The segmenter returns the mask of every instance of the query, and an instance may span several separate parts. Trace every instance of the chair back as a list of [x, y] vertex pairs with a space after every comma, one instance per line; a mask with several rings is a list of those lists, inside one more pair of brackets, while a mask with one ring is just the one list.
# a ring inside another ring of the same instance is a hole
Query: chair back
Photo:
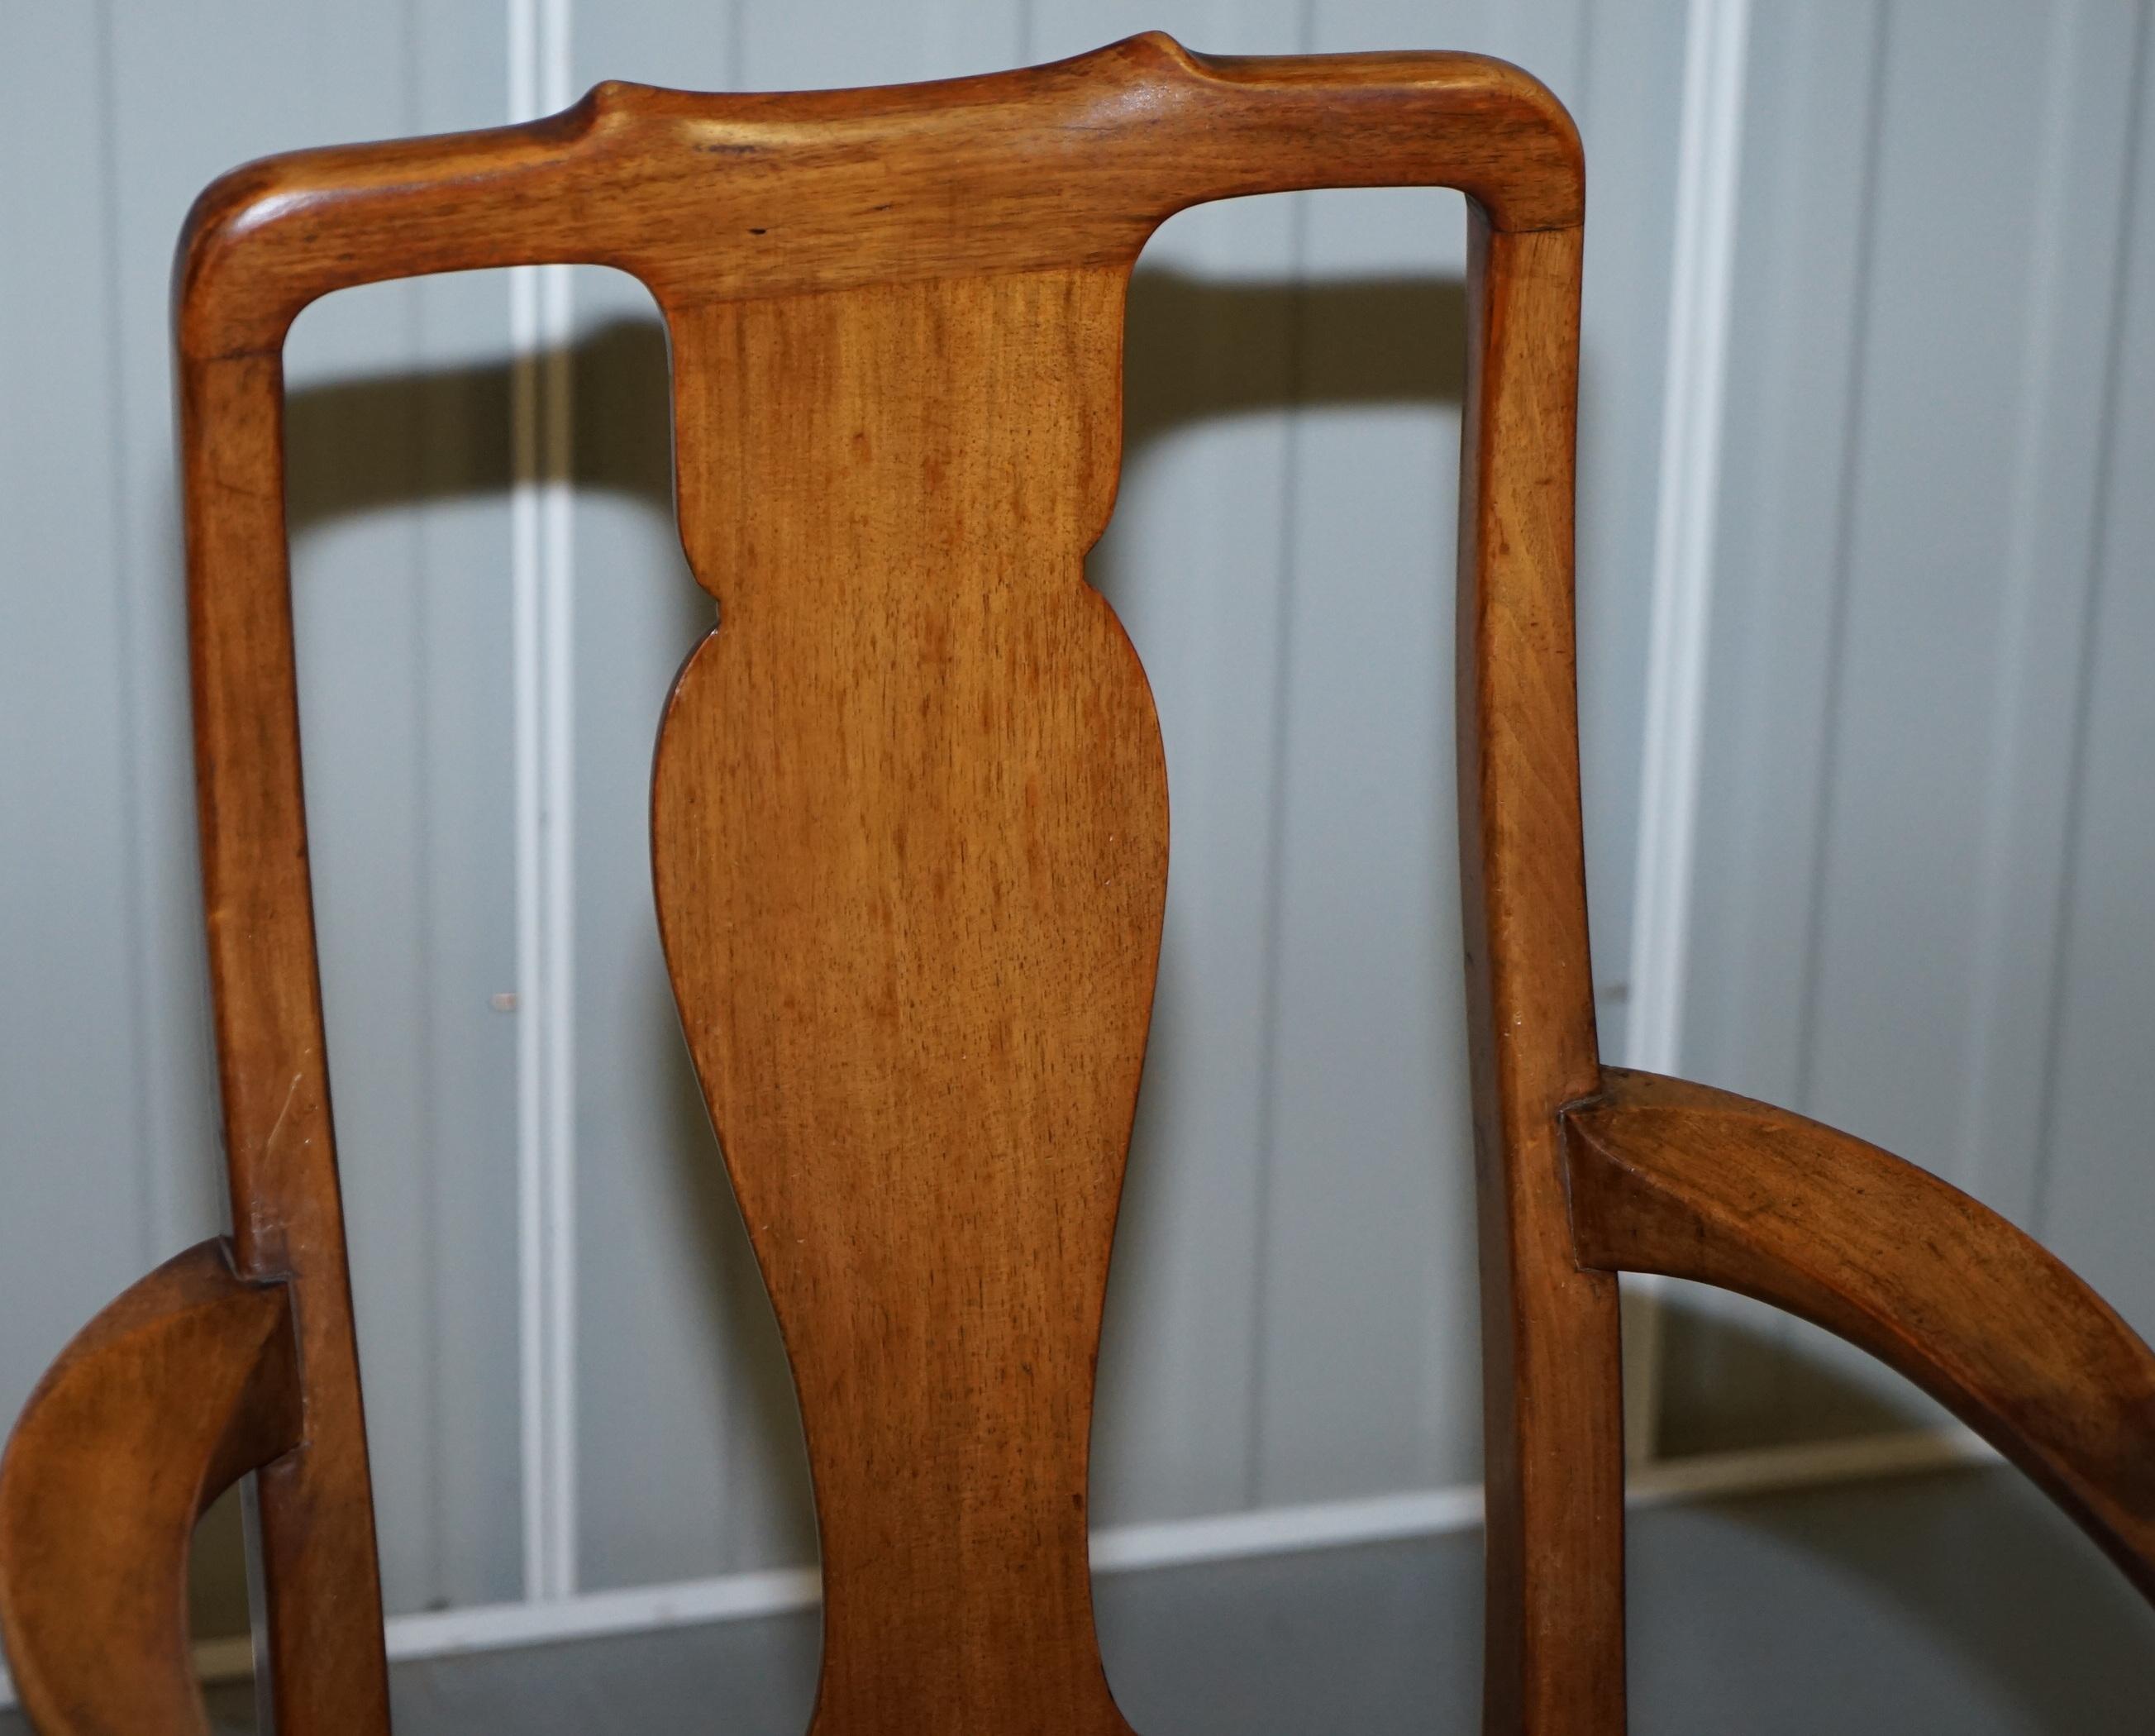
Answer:
[[1082, 565], [1110, 515], [1119, 466], [1124, 298], [1138, 251], [1167, 215], [1199, 202], [1297, 187], [1431, 183], [1469, 195], [1471, 323], [1457, 639], [1461, 822], [1481, 1191], [1490, 1519], [1488, 1701], [1492, 1728], [1615, 1732], [1622, 1725], [1621, 1472], [1614, 1279], [1573, 1258], [1557, 1110], [1599, 1087], [1586, 942], [1572, 654], [1573, 458], [1583, 171], [1574, 130], [1543, 88], [1499, 62], [1444, 54], [1214, 61], [1149, 35], [1053, 67], [939, 84], [815, 95], [699, 95], [609, 84], [555, 120], [499, 131], [294, 155], [234, 172], [202, 196], [182, 246], [177, 291], [202, 848], [238, 1270], [292, 1286], [305, 1441], [260, 1474], [274, 1698], [285, 1736], [386, 1728], [378, 1582], [306, 863], [283, 499], [281, 344], [299, 310], [337, 288], [415, 274], [555, 261], [617, 266], [650, 287], [671, 335], [678, 511], [690, 567], [719, 611], [664, 707], [651, 801], [657, 912], [683, 1025], [792, 1363], [813, 1473], [826, 1594], [818, 1732], [1119, 1733], [1093, 1633], [1087, 1559], [1087, 1457], [1099, 1317], [1153, 992], [1168, 860], [1168, 805], [1159, 726], [1138, 658]]

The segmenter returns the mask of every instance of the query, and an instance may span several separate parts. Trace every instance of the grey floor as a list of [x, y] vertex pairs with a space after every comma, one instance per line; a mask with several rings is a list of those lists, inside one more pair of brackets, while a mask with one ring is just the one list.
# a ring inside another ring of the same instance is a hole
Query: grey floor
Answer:
[[[2155, 1618], [2086, 1541], [2009, 1472], [1975, 1471], [1635, 1513], [1630, 1582], [1632, 1729], [1657, 1736], [1888, 1732], [1901, 1736], [2101, 1736], [2155, 1730]], [[1473, 1730], [1477, 1723], [1479, 1536], [1474, 1534], [1102, 1578], [1098, 1621], [1117, 1698], [1147, 1736], [1291, 1736]], [[398, 1736], [495, 1731], [796, 1736], [805, 1726], [812, 1692], [818, 1631], [812, 1614], [402, 1665], [393, 1680]], [[221, 1731], [248, 1729], [246, 1688], [216, 1692]], [[0, 1713], [3, 1736], [23, 1731], [20, 1719]]]

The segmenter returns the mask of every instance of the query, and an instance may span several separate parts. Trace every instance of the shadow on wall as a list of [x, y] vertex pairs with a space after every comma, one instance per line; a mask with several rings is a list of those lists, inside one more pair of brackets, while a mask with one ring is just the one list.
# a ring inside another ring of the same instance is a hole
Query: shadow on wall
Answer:
[[1341, 279], [1307, 284], [1205, 279], [1142, 266], [1132, 277], [1125, 351], [1125, 433], [1130, 461], [1140, 461], [1145, 443], [1181, 425], [1240, 413], [1309, 406], [1338, 408], [1382, 404], [1458, 404], [1463, 397], [1467, 309], [1463, 281], [1426, 276]]
[[1858, 1436], [1950, 1426], [1951, 1417], [1905, 1378], [1819, 1328], [1747, 1298], [1673, 1280], [1663, 1293], [1659, 1450], [1670, 1457], [1843, 1440]]
[[[514, 480], [512, 432], [513, 372], [509, 366], [491, 364], [410, 374], [384, 374], [293, 389], [286, 406], [287, 497], [290, 537], [295, 544], [310, 531], [335, 520], [386, 509], [509, 491]], [[602, 325], [574, 346], [571, 356], [575, 407], [574, 478], [577, 488], [622, 494], [672, 516], [669, 394], [665, 335], [656, 320], [624, 319]]]
[[[1299, 407], [1459, 402], [1464, 388], [1465, 286], [1456, 279], [1409, 277], [1318, 283], [1212, 281], [1146, 266], [1133, 274], [1125, 347], [1125, 464], [1141, 463], [1146, 443], [1180, 427], [1220, 417]], [[311, 385], [291, 392], [286, 413], [289, 525], [294, 541], [320, 524], [385, 508], [505, 491], [512, 485], [511, 371], [504, 365]], [[670, 393], [666, 335], [657, 319], [631, 318], [605, 324], [573, 346], [574, 479], [577, 488], [621, 493], [672, 516]]]
[[1727, 1498], [1635, 1514], [1628, 1574], [1633, 1728], [1669, 1731], [1739, 1728], [1762, 1736], [1793, 1736], [1824, 1728], [2065, 1736], [2143, 1730], [2154, 1677], [2148, 1607], [2083, 1535], [2016, 1472], [1974, 1467], [1939, 1474]]

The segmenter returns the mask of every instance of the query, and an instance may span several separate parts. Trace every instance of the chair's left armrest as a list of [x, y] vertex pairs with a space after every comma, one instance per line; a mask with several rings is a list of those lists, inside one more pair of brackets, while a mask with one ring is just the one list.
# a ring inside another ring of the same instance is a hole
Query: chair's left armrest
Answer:
[[207, 1736], [209, 1723], [191, 1663], [186, 1607], [187, 1555], [195, 1523], [209, 1501], [242, 1476], [296, 1446], [301, 1432], [291, 1316], [286, 1288], [238, 1278], [222, 1241], [199, 1244], [126, 1290], [72, 1341], [33, 1392], [0, 1461], [0, 1632], [20, 1699], [40, 1736]]

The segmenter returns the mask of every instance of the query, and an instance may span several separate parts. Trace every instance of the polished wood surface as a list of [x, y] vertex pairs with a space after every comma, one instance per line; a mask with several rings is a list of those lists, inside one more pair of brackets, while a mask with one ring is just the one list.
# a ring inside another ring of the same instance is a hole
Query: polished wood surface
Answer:
[[[311, 1407], [330, 1423], [262, 1481], [278, 1713], [288, 1736], [350, 1728], [383, 1690], [371, 1610], [320, 1606], [321, 1586], [373, 1585], [372, 1542], [308, 908], [280, 487], [279, 345], [312, 296], [386, 275], [552, 259], [616, 264], [653, 289], [674, 345], [678, 502], [690, 561], [722, 617], [669, 706], [654, 785], [654, 865], [668, 955], [690, 1042], [794, 1361], [816, 1477], [828, 1608], [820, 1730], [1119, 1728], [1093, 1641], [1086, 1574], [1085, 1469], [1098, 1311], [1150, 1002], [1167, 848], [1161, 750], [1142, 673], [1080, 562], [1107, 520], [1119, 461], [1122, 301], [1137, 249], [1167, 214], [1202, 199], [1289, 187], [1417, 182], [1464, 187], [1492, 235], [1476, 279], [1500, 366], [1475, 371], [1486, 442], [1476, 594], [1533, 704], [1564, 703], [1523, 735], [1500, 720], [1475, 775], [1496, 825], [1543, 822], [1505, 781], [1562, 781], [1577, 868], [1569, 612], [1572, 393], [1582, 181], [1576, 132], [1546, 90], [1501, 63], [1448, 54], [1216, 62], [1148, 36], [1054, 68], [903, 90], [704, 98], [614, 84], [555, 121], [456, 139], [309, 153], [236, 172], [197, 203], [177, 274], [205, 859], [239, 1252], [248, 1269], [289, 1273], [300, 1293]], [[1543, 1473], [1517, 1479], [1536, 1516], [1497, 1551], [1511, 1612], [1492, 1624], [1492, 1676], [1558, 1720], [1620, 1695], [1620, 1534], [1613, 1437], [1591, 1544], [1578, 1547]], [[1492, 1177], [1515, 1131], [1590, 1083], [1591, 1026], [1574, 1022], [1556, 1055], [1497, 1059], [1510, 1109], [1487, 1123]], [[1502, 1278], [1518, 1328], [1546, 1354], [1574, 1322], [1548, 1308], [1559, 1201], [1529, 1189], [1530, 1248]], [[1542, 909], [1500, 870], [1487, 941], [1503, 1006], [1534, 1004], [1547, 979], [1518, 950]], [[1499, 1447], [1553, 1464], [1570, 1411], [1541, 1374], [1543, 1429], [1518, 1406]], [[1578, 946], [1554, 996], [1585, 1012], [1583, 900], [1575, 875], [1548, 883]], [[1564, 1297], [1603, 1298], [1606, 1281], [1565, 1268]], [[1513, 587], [1541, 625], [1518, 637]], [[1503, 675], [1481, 712], [1507, 711]]]
[[33, 1392], [0, 1463], [0, 1629], [23, 1707], [42, 1736], [117, 1736], [117, 1733], [209, 1733], [209, 1723], [192, 1666], [186, 1601], [187, 1549], [196, 1520], [209, 1502], [246, 1472], [289, 1452], [301, 1427], [288, 1292], [281, 1285], [250, 1283], [233, 1273], [226, 1243], [204, 1243], [169, 1261], [116, 1299], [72, 1341]]
[[1884, 1150], [1791, 1113], [1694, 1083], [1611, 1068], [1602, 1096], [1566, 1114], [1570, 1191], [1579, 1257], [1592, 1267], [1674, 1274], [1743, 1293], [1816, 1322], [1871, 1352], [1932, 1394], [2030, 1475], [2108, 1552], [2143, 1593], [2155, 1598], [2155, 1354], [2086, 1284], [2038, 1243], [1966, 1194]]
[[1149, 692], [1134, 651], [1081, 566], [1113, 498], [1123, 274], [1083, 267], [713, 305], [673, 319], [684, 541], [722, 619], [679, 679], [659, 742], [652, 804], [654, 871], [662, 930], [687, 1035], [792, 1362], [815, 1482], [826, 1589], [819, 1730], [1122, 1729], [1093, 1644], [1085, 1516], [1093, 1360], [1153, 991], [1168, 860], [1165, 772]]
[[1049, 67], [942, 83], [862, 90], [719, 97], [607, 82], [565, 115], [522, 126], [389, 144], [300, 152], [236, 170], [198, 201], [180, 260], [181, 350], [201, 356], [273, 350], [297, 310], [320, 294], [355, 284], [437, 271], [564, 259], [613, 265], [644, 280], [663, 306], [1092, 265], [1124, 269], [1167, 215], [1207, 200], [1299, 187], [1423, 184], [1461, 187], [1507, 229], [1574, 227], [1582, 218], [1578, 136], [1564, 109], [1538, 82], [1503, 63], [1465, 54], [1365, 54], [1268, 59], [1205, 57], [1153, 33]]
[[[8, 1460], [10, 1487], [54, 1490], [38, 1548], [61, 1551], [96, 1497], [68, 1460], [187, 1493], [258, 1461], [274, 1718], [284, 1736], [372, 1736], [388, 1728], [379, 1583], [315, 950], [297, 730], [284, 493], [282, 340], [300, 307], [340, 287], [419, 273], [564, 260], [618, 266], [652, 288], [673, 341], [678, 511], [692, 569], [719, 612], [664, 710], [653, 788], [658, 914], [683, 1027], [793, 1363], [814, 1473], [827, 1601], [818, 1733], [1124, 1732], [1098, 1662], [1087, 1582], [1087, 1455], [1100, 1306], [1154, 988], [1169, 842], [1161, 741], [1143, 672], [1081, 562], [1110, 513], [1120, 460], [1123, 302], [1137, 251], [1166, 215], [1200, 200], [1313, 186], [1437, 183], [1468, 194], [1470, 322], [1457, 631], [1461, 831], [1480, 1201], [1488, 1489], [1486, 1729], [1507, 1736], [1607, 1736], [1623, 1728], [1622, 1488], [1615, 1267], [1680, 1257], [1656, 1238], [1675, 1184], [1639, 1180], [1635, 1140], [1651, 1120], [1726, 1160], [1731, 1199], [1779, 1197], [1773, 1142], [1735, 1140], [1714, 1115], [1669, 1118], [1598, 1067], [1589, 971], [1573, 668], [1572, 546], [1584, 169], [1572, 124], [1542, 86], [1499, 62], [1440, 54], [1217, 61], [1149, 35], [1052, 68], [908, 89], [767, 96], [695, 95], [612, 84], [555, 120], [486, 133], [303, 153], [237, 170], [203, 194], [183, 238], [175, 292], [201, 840], [234, 1235], [214, 1308], [182, 1314], [218, 1347], [170, 1365], [248, 1428], [231, 1453], [125, 1406], [33, 1406]], [[1908, 1319], [1999, 1431], [2138, 1559], [2137, 1360], [2077, 1301], [2024, 1314], [2019, 1348], [1991, 1369], [1953, 1362], [1997, 1319]], [[91, 1666], [64, 1630], [110, 1565], [110, 1538], [39, 1585], [9, 1576], [8, 1646], [49, 1711]], [[1818, 1210], [1809, 1221], [1851, 1264], [1762, 1248], [1757, 1226], [1701, 1216], [1748, 1252], [1728, 1273], [1811, 1272], [1792, 1303], [1873, 1328], [1861, 1275], [1871, 1219]], [[141, 1729], [187, 1729], [168, 1599], [160, 1625], [102, 1630]], [[164, 1550], [176, 1508], [166, 1494], [115, 1507], [110, 1535]], [[2110, 1458], [2014, 1403], [2116, 1418]], [[263, 1348], [292, 1322], [289, 1364]]]
[[1482, 1295], [1482, 1457], [1487, 1480], [1487, 1605], [1482, 1715], [1493, 1733], [1623, 1729], [1623, 1401], [1615, 1279], [1573, 1261], [1555, 1111], [1595, 1087], [1597, 1056], [1579, 801], [1579, 743], [1571, 613], [1573, 484], [1579, 356], [1579, 229], [1507, 236], [1476, 213], [1467, 257], [1467, 412], [1459, 503], [1459, 881], [1463, 906]]
[[1597, 1064], [1584, 875], [1573, 632], [1574, 479], [1581, 240], [1578, 229], [1508, 235], [1471, 216], [1467, 404], [1462, 460], [1456, 696], [1462, 894], [1477, 1172], [1487, 1506], [1484, 1726], [1492, 1732], [1619, 1731], [1624, 1721], [1622, 1409], [1615, 1282], [1573, 1259], [1556, 1112], [1596, 1086]]

